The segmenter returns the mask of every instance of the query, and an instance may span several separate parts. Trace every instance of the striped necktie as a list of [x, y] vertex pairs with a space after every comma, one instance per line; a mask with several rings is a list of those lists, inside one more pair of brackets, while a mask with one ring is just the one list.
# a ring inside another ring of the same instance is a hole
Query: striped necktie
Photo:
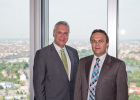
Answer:
[[68, 66], [66, 56], [64, 50], [64, 49], [59, 50], [61, 51], [61, 58], [65, 69], [68, 76], [69, 76], [68, 73]]
[[95, 64], [93, 72], [91, 78], [89, 89], [89, 100], [95, 100], [95, 91], [97, 82], [99, 75], [99, 63], [100, 59], [98, 58], [96, 58], [96, 64]]

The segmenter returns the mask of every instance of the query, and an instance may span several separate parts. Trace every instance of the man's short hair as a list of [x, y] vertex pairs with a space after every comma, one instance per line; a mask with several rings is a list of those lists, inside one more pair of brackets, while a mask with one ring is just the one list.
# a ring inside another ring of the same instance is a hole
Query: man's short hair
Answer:
[[106, 42], [108, 43], [109, 42], [109, 38], [107, 34], [104, 30], [99, 29], [95, 29], [92, 33], [90, 39], [91, 42], [92, 35], [98, 32], [101, 33], [103, 33], [104, 34], [106, 38]]
[[65, 21], [60, 21], [56, 23], [54, 27], [54, 32], [56, 28], [58, 25], [66, 25], [68, 28], [68, 32], [70, 32], [70, 28], [68, 23]]

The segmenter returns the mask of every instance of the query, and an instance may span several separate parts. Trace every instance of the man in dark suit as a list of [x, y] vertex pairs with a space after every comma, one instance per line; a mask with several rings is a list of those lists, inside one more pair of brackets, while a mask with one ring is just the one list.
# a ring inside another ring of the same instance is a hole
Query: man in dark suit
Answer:
[[65, 45], [68, 39], [69, 33], [69, 27], [68, 23], [64, 21], [61, 21], [57, 23], [56, 24], [53, 32], [54, 42], [50, 45], [37, 51], [35, 57], [34, 61], [33, 74], [33, 81], [35, 97], [35, 100], [73, 100], [74, 93], [75, 79], [79, 61], [79, 59], [77, 51], [73, 48], [66, 45]]
[[80, 59], [79, 65], [77, 73], [75, 87], [74, 100], [128, 100], [128, 93], [127, 78], [126, 67], [124, 62], [118, 59], [111, 56], [106, 53], [106, 51], [109, 45], [109, 39], [105, 31], [100, 29], [98, 30], [94, 30], [91, 35], [90, 40], [93, 52], [94, 52], [94, 55], [93, 55]]

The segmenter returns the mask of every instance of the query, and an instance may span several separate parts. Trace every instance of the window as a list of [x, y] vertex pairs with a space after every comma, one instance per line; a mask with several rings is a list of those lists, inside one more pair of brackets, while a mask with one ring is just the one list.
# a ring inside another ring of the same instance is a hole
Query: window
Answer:
[[49, 43], [52, 43], [53, 39], [53, 29], [56, 22], [61, 21], [66, 21], [68, 22], [70, 26], [70, 30], [69, 39], [67, 44], [77, 49], [79, 54], [79, 58], [89, 55], [93, 54], [92, 53], [90, 42], [90, 36], [93, 30], [96, 29], [105, 29], [103, 30], [107, 31], [107, 0], [87, 0], [89, 1], [81, 0], [72, 0], [68, 1], [64, 0], [49, 0]]
[[[50, 45], [53, 41], [53, 28], [55, 23], [61, 20], [64, 20], [68, 22], [70, 26], [70, 35], [69, 40], [67, 44], [70, 45], [78, 50], [80, 58], [88, 55], [92, 54], [91, 47], [89, 42], [89, 38], [93, 30], [99, 28], [104, 29], [108, 34], [110, 39], [109, 54], [112, 55], [116, 56], [116, 55], [126, 63], [127, 69], [128, 78], [129, 94], [129, 100], [135, 99], [140, 99], [140, 87], [140, 76], [139, 72], [140, 68], [139, 60], [140, 49], [139, 51], [140, 43], [140, 38], [139, 34], [140, 32], [139, 28], [140, 20], [140, 16], [139, 12], [140, 6], [139, 7], [140, 1], [136, 0], [87, 0], [89, 1], [81, 0], [73, 0], [68, 1], [64, 0], [43, 0], [41, 1], [46, 1], [46, 3], [45, 7], [47, 8], [45, 16], [46, 19], [45, 22], [46, 25], [44, 26], [46, 29], [44, 33], [47, 34], [47, 39], [49, 38]], [[119, 8], [119, 16], [117, 16], [117, 11]], [[118, 24], [119, 24], [117, 27], [117, 19], [119, 19]], [[116, 52], [116, 45], [118, 49], [117, 48], [118, 55]], [[119, 35], [117, 39], [116, 35]], [[118, 43], [116, 43], [117, 41], [116, 40], [118, 39]], [[82, 47], [85, 47], [86, 44], [86, 49]], [[87, 49], [88, 51], [89, 49], [88, 54], [87, 53]], [[118, 28], [119, 26], [119, 30], [117, 30]], [[47, 44], [48, 42], [45, 41]], [[108, 13], [107, 11], [108, 8]]]
[[139, 3], [140, 5], [140, 1], [138, 0], [119, 0], [119, 26], [118, 43], [118, 58], [123, 59], [121, 60], [125, 61], [126, 65], [128, 79], [129, 93], [129, 100], [136, 100], [140, 99], [140, 33], [139, 35], [140, 31], [139, 29], [140, 23], [140, 14], [138, 13], [140, 8]]
[[29, 73], [30, 73], [29, 69], [30, 63], [29, 65], [30, 53], [30, 48], [29, 29], [29, 0], [0, 0], [0, 10], [1, 14], [0, 19], [0, 44], [0, 100], [23, 99], [29, 100], [29, 94], [30, 96], [29, 89], [29, 83], [30, 77]]

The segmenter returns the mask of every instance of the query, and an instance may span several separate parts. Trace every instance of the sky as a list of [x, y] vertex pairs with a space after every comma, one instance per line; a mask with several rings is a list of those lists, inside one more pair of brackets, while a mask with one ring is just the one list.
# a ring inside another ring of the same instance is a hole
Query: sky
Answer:
[[119, 0], [119, 38], [120, 40], [129, 39], [127, 40], [135, 39], [140, 40], [140, 0]]
[[[72, 39], [84, 39], [89, 40], [91, 33], [94, 29], [102, 29], [106, 31], [107, 33], [107, 0], [87, 0], [89, 1], [83, 0], [50, 0], [49, 3], [49, 34], [50, 38], [53, 38], [53, 28], [55, 23], [61, 20], [64, 20], [68, 22], [70, 26], [70, 34], [69, 38]], [[0, 0], [0, 38], [29, 38], [29, 21], [30, 23], [29, 16], [29, 0]], [[120, 0], [119, 3], [119, 23], [118, 21], [119, 27], [119, 38], [120, 40], [129, 39], [140, 39], [140, 28], [139, 30], [140, 24], [140, 12], [139, 14], [140, 6], [140, 0]]]
[[[68, 22], [70, 26], [70, 31], [69, 40], [78, 39], [82, 39], [89, 40], [91, 34], [94, 29], [104, 29], [106, 32], [107, 28], [107, 0], [88, 0], [88, 2], [85, 0], [50, 0], [49, 3], [49, 28], [50, 38], [53, 38], [52, 32], [53, 34], [53, 28], [56, 22], [63, 20]], [[97, 5], [98, 4], [100, 5]]]
[[0, 38], [29, 38], [29, 0], [0, 0]]

